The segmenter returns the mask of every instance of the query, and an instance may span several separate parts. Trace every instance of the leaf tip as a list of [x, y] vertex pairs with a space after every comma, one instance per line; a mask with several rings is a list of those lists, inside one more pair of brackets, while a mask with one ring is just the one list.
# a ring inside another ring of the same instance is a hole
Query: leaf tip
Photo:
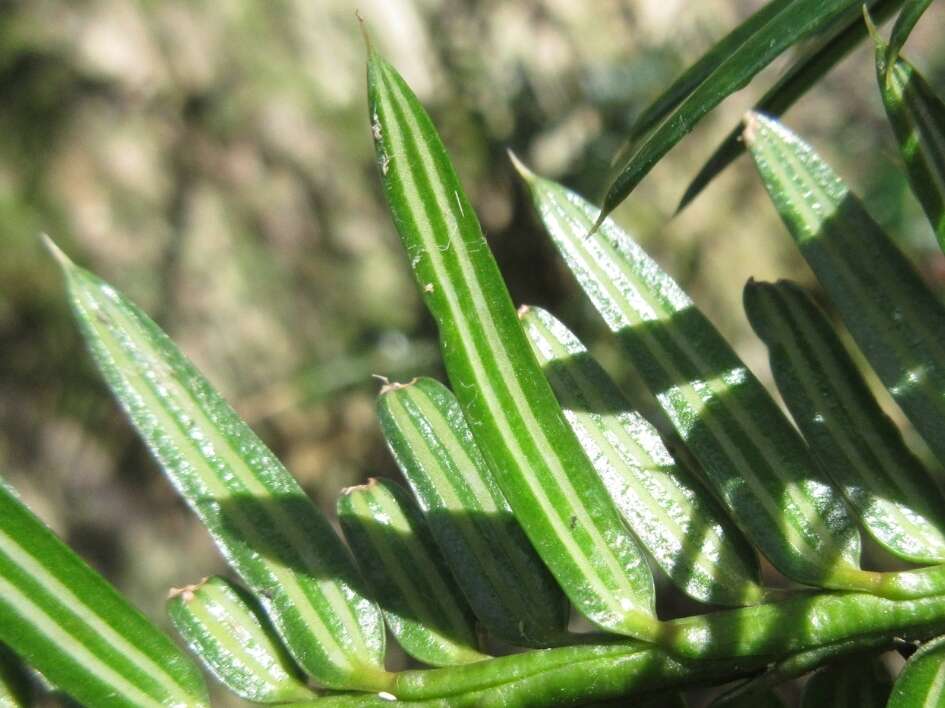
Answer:
[[517, 310], [517, 314], [520, 320], [525, 318], [531, 310], [531, 306], [526, 304], [522, 304]]
[[754, 111], [747, 111], [742, 120], [742, 139], [746, 146], [750, 149], [757, 139], [758, 133], [762, 119], [762, 115]]
[[522, 161], [510, 147], [507, 151], [508, 156], [514, 167], [520, 176], [527, 184], [531, 184], [538, 176], [528, 167]]
[[191, 602], [194, 598], [194, 594], [209, 581], [209, 577], [204, 577], [196, 583], [179, 587], [171, 587], [168, 592], [167, 599], [173, 600], [179, 597], [185, 602]]
[[403, 383], [392, 381], [387, 377], [379, 374], [372, 374], [372, 377], [380, 381], [382, 385], [378, 395], [382, 396], [390, 392], [409, 387], [417, 382], [418, 379], [416, 377], [405, 383]]
[[47, 233], [41, 233], [40, 238], [44, 246], [47, 250], [64, 270], [75, 265], [71, 260]]

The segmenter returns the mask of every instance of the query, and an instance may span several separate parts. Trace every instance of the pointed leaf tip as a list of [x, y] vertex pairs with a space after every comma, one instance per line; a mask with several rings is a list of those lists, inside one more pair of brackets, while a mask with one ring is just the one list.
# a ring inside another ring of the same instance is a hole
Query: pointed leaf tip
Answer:
[[65, 253], [47, 233], [41, 233], [40, 238], [44, 246], [47, 250], [55, 259], [63, 269], [74, 265], [70, 258]]
[[535, 180], [537, 176], [515, 153], [511, 148], [507, 149], [507, 154], [514, 167], [522, 179], [529, 184]]

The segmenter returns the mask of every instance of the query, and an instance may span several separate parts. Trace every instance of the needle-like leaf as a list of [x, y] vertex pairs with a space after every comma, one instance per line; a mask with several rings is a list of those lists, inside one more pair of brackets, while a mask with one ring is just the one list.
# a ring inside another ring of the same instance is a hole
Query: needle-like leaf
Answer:
[[[926, 213], [941, 248], [945, 251], [945, 104], [917, 70], [896, 52], [892, 53], [874, 30], [873, 35], [876, 47], [876, 70], [884, 105], [896, 138], [912, 189]], [[890, 56], [895, 57], [892, 64], [885, 63]]]
[[894, 25], [884, 58], [883, 63], [891, 68], [915, 26], [924, 13], [931, 5], [933, 0], [907, 0]]
[[927, 642], [910, 658], [897, 677], [888, 701], [887, 708], [914, 708], [918, 706], [931, 708], [945, 704], [945, 636]]
[[745, 308], [754, 330], [768, 347], [772, 369], [779, 391], [820, 464], [842, 490], [868, 532], [887, 550], [905, 559], [920, 562], [945, 561], [945, 501], [917, 458], [905, 445], [897, 428], [881, 409], [824, 314], [797, 285], [783, 280], [776, 285], [751, 281], [744, 290]]
[[742, 88], [759, 72], [790, 47], [799, 42], [831, 27], [859, 10], [862, 0], [797, 0], [787, 3], [727, 56], [634, 150], [605, 196], [603, 208], [593, 225], [595, 229], [611, 211], [624, 200], [663, 156], [694, 128], [695, 124], [731, 94]]
[[[803, 54], [755, 105], [753, 110], [772, 116], [781, 116], [814, 86], [867, 37], [867, 29], [860, 16], [856, 15], [849, 19], [839, 32], [832, 33]], [[741, 139], [742, 126], [736, 126], [711, 155], [687, 187], [677, 208], [677, 212], [681, 211], [702, 192], [711, 181], [746, 150]], [[901, 6], [904, 0], [876, 0], [867, 4], [877, 23], [883, 22]]]
[[5, 646], [0, 643], [0, 708], [26, 708], [29, 704], [29, 684], [25, 669], [17, 657]]
[[106, 707], [181, 706], [208, 706], [206, 687], [195, 665], [159, 630], [130, 604], [105, 580], [81, 560], [14, 496], [0, 479], [0, 639], [59, 688], [85, 705]]
[[314, 697], [314, 693], [303, 684], [298, 670], [286, 653], [254, 598], [221, 577], [213, 577], [191, 586], [173, 589], [167, 605], [168, 614], [175, 628], [193, 652], [219, 681], [240, 697], [259, 703], [277, 703], [303, 701]]
[[811, 148], [775, 120], [752, 113], [746, 120], [745, 138], [765, 186], [785, 224], [865, 356], [939, 460], [945, 460], [945, 310], [911, 264], [829, 166]]
[[858, 570], [859, 536], [842, 497], [810, 457], [802, 440], [760, 383], [713, 326], [672, 279], [616, 224], [606, 219], [598, 233], [585, 237], [599, 210], [557, 184], [537, 177], [521, 167], [545, 227], [580, 285], [620, 341], [642, 381], [656, 397], [687, 446], [701, 464], [708, 482], [748, 538], [784, 574], [800, 582], [831, 587], [859, 587], [863, 571]]
[[565, 630], [568, 618], [568, 602], [523, 533], [482, 454], [452, 392], [433, 379], [420, 378], [410, 383], [385, 385], [378, 402], [378, 415], [388, 446], [417, 499], [433, 535], [475, 614], [490, 632], [506, 641], [527, 646], [545, 646], [568, 640]]
[[634, 410], [609, 376], [573, 334], [551, 314], [538, 308], [522, 308], [520, 312], [525, 330], [571, 425], [632, 531], [657, 564], [682, 591], [703, 602], [727, 605], [754, 604], [762, 599], [757, 558], [751, 548], [704, 487], [687, 468], [673, 460], [657, 430]]
[[479, 651], [473, 616], [463, 596], [449, 572], [415, 502], [407, 491], [388, 480], [372, 479], [365, 485], [345, 489], [338, 501], [338, 515], [347, 540], [386, 617], [388, 625], [396, 639], [407, 653], [420, 661], [436, 666], [446, 666], [483, 660], [488, 657]]
[[51, 244], [63, 268], [73, 309], [87, 342], [104, 377], [133, 424], [179, 492], [204, 523], [224, 556], [261, 600], [281, 637], [299, 664], [321, 682], [330, 687], [384, 689], [390, 677], [383, 669], [384, 627], [380, 611], [364, 593], [358, 571], [331, 526], [283, 466], [163, 332], [145, 313], [103, 280], [73, 264]]
[[369, 57], [368, 80], [371, 123], [384, 191], [421, 293], [437, 324], [446, 370], [473, 434], [524, 532], [575, 607], [599, 627], [625, 635], [649, 637], [659, 630], [654, 617], [653, 579], [646, 561], [566, 421], [524, 335], [502, 277], [435, 128], [414, 94], [395, 70], [372, 50]]

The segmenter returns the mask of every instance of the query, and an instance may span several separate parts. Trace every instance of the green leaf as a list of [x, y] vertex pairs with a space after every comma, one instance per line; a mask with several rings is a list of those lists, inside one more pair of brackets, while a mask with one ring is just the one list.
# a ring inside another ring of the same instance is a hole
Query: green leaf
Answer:
[[896, 52], [892, 66], [885, 63], [892, 52], [874, 32], [876, 48], [876, 70], [885, 109], [893, 129], [912, 189], [925, 211], [941, 248], [945, 251], [945, 104], [917, 70]]
[[945, 461], [945, 311], [911, 264], [829, 166], [810, 147], [776, 121], [751, 113], [746, 120], [745, 138], [764, 183], [783, 221], [865, 356], [910, 420], [940, 460]]
[[907, 0], [895, 23], [887, 50], [883, 59], [883, 63], [889, 66], [895, 62], [913, 29], [923, 14], [931, 5], [933, 0]]
[[635, 149], [606, 194], [602, 210], [594, 223], [596, 229], [609, 213], [624, 200], [663, 156], [694, 128], [701, 119], [731, 94], [747, 85], [752, 78], [790, 47], [800, 41], [813, 36], [858, 11], [861, 4], [860, 0], [795, 0], [786, 4], [726, 57]]
[[892, 686], [892, 679], [887, 668], [879, 657], [872, 658], [859, 658], [838, 662], [820, 670], [809, 679], [805, 686], [800, 708], [884, 708]]
[[378, 401], [378, 415], [388, 446], [424, 512], [428, 526], [475, 614], [490, 632], [507, 641], [528, 646], [545, 646], [571, 640], [566, 631], [568, 607], [565, 597], [523, 533], [482, 454], [453, 394], [437, 381], [421, 377], [406, 385], [392, 384], [384, 387]]
[[558, 184], [524, 173], [546, 229], [574, 275], [611, 330], [616, 333], [640, 379], [655, 396], [687, 446], [701, 464], [708, 482], [746, 536], [783, 574], [799, 582], [838, 588], [859, 586], [863, 572], [858, 569], [859, 537], [842, 497], [810, 457], [802, 440], [761, 384], [679, 286], [613, 222], [607, 219], [594, 237], [585, 237], [599, 210]]
[[909, 659], [897, 678], [888, 701], [887, 708], [913, 708], [920, 706], [931, 708], [945, 704], [945, 636], [927, 642]]
[[643, 111], [633, 124], [627, 146], [631, 146], [654, 127], [660, 123], [707, 78], [753, 35], [760, 30], [794, 0], [772, 0], [750, 16], [713, 46], [698, 60], [690, 66], [658, 97]]
[[681, 590], [703, 602], [726, 605], [754, 604], [762, 599], [758, 562], [753, 550], [691, 471], [674, 461], [656, 429], [632, 409], [627, 399], [574, 335], [549, 313], [537, 308], [521, 308], [520, 313], [526, 331], [567, 418], [631, 530], [658, 565]]
[[[773, 116], [781, 116], [812, 88], [858, 45], [869, 34], [861, 18], [858, 14], [852, 18], [836, 32], [830, 34], [808, 51], [787, 70], [754, 106], [752, 110]], [[688, 186], [677, 208], [677, 213], [694, 200], [711, 181], [744, 152], [745, 146], [741, 139], [742, 127], [736, 126], [712, 154]], [[903, 0], [875, 0], [867, 5], [878, 23], [884, 21], [903, 4]]]
[[347, 540], [386, 617], [388, 626], [399, 643], [410, 656], [431, 665], [444, 666], [482, 660], [488, 657], [479, 652], [473, 616], [460, 591], [445, 565], [419, 509], [409, 494], [399, 486], [386, 480], [372, 479], [365, 485], [344, 490], [338, 501], [338, 515]]
[[131, 606], [110, 584], [80, 559], [16, 498], [0, 479], [0, 640], [57, 686], [82, 703], [93, 706], [207, 706], [208, 700], [203, 679], [192, 662], [141, 613]]
[[945, 501], [922, 465], [904, 443], [900, 432], [880, 407], [825, 316], [800, 287], [784, 280], [775, 285], [750, 281], [745, 290], [745, 308], [753, 329], [768, 347], [771, 364], [778, 390], [822, 467], [843, 492], [868, 532], [885, 548], [899, 557], [917, 562], [945, 561]]
[[396, 71], [372, 50], [369, 61], [368, 82], [372, 129], [384, 191], [423, 297], [438, 326], [445, 367], [477, 442], [525, 533], [576, 608], [600, 628], [642, 638], [655, 633], [653, 582], [649, 567], [566, 421], [523, 333], [505, 285], [470, 204], [462, 190], [439, 136], [416, 97]]
[[383, 669], [384, 629], [381, 613], [364, 592], [355, 566], [331, 526], [283, 466], [151, 319], [110, 285], [73, 264], [52, 245], [63, 267], [73, 310], [101, 372], [137, 430], [179, 492], [206, 525], [225, 558], [261, 600], [284, 642], [300, 665], [322, 683], [333, 688], [384, 688], [390, 677]]
[[259, 703], [275, 703], [301, 701], [312, 698], [314, 693], [303, 684], [297, 668], [288, 657], [257, 602], [244, 591], [221, 577], [212, 577], [192, 586], [173, 589], [166, 608], [172, 623], [192, 651], [219, 681], [240, 697]]

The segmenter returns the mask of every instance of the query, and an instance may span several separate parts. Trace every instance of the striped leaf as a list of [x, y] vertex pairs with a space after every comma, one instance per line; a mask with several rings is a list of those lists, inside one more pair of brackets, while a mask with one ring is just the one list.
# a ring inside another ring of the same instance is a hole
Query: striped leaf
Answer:
[[653, 393], [693, 455], [699, 460], [709, 483], [748, 538], [782, 573], [799, 582], [838, 588], [859, 585], [863, 571], [858, 570], [859, 536], [841, 495], [811, 460], [802, 440], [763, 387], [684, 292], [627, 234], [608, 219], [593, 237], [585, 237], [599, 210], [555, 183], [538, 178], [521, 168], [548, 233], [583, 289], [622, 344], [642, 381]]
[[384, 688], [390, 678], [383, 669], [384, 629], [380, 610], [364, 595], [357, 569], [330, 525], [276, 458], [148, 316], [104, 281], [74, 265], [52, 245], [63, 267], [73, 309], [100, 370], [135, 427], [179, 492], [201, 519], [229, 563], [258, 596], [293, 656], [311, 675], [329, 687]]
[[783, 280], [777, 284], [749, 282], [745, 290], [745, 308], [753, 328], [768, 347], [772, 369], [778, 389], [819, 462], [843, 492], [868, 532], [885, 548], [899, 557], [918, 562], [945, 561], [945, 501], [917, 458], [905, 445], [899, 432], [880, 407], [825, 316], [800, 287]]
[[886, 708], [936, 708], [945, 704], [945, 636], [927, 642], [908, 660], [895, 682]]
[[890, 50], [874, 31], [876, 50], [876, 70], [885, 109], [897, 141], [911, 187], [926, 213], [941, 248], [945, 251], [945, 104], [921, 75], [911, 64], [896, 53], [892, 64], [886, 64]]
[[913, 29], [921, 17], [931, 5], [933, 0], [907, 0], [897, 19], [892, 31], [889, 44], [883, 60], [886, 65], [890, 66], [894, 64]]
[[203, 679], [191, 661], [141, 613], [131, 606], [113, 587], [80, 559], [16, 498], [0, 479], [0, 640], [58, 687], [83, 704], [99, 707], [184, 706], [207, 706], [208, 700]]
[[505, 285], [470, 204], [462, 190], [439, 136], [416, 97], [396, 71], [372, 50], [368, 70], [370, 114], [383, 188], [423, 297], [438, 326], [445, 367], [473, 434], [525, 533], [576, 608], [599, 627], [621, 634], [647, 637], [659, 630], [655, 619], [653, 582], [649, 567], [565, 419], [523, 333]]
[[772, 0], [750, 16], [709, 49], [702, 57], [690, 66], [641, 113], [632, 126], [627, 146], [631, 146], [652, 129], [659, 124], [731, 55], [735, 51], [749, 38], [762, 28], [794, 0]]
[[254, 598], [221, 577], [211, 577], [195, 585], [172, 589], [167, 610], [173, 625], [192, 651], [219, 681], [240, 697], [259, 703], [275, 703], [301, 701], [313, 698], [313, 692], [305, 686], [296, 667], [286, 653]]
[[520, 315], [535, 352], [550, 381], [567, 418], [631, 530], [671, 581], [687, 594], [704, 602], [727, 605], [753, 604], [762, 598], [757, 559], [754, 552], [692, 472], [674, 461], [656, 429], [632, 409], [624, 395], [573, 334], [549, 313], [537, 308], [521, 308]]
[[787, 2], [739, 45], [728, 52], [724, 60], [680, 103], [665, 118], [648, 136], [637, 145], [606, 194], [603, 207], [594, 223], [595, 229], [611, 211], [622, 202], [665, 154], [689, 133], [702, 118], [731, 94], [747, 85], [753, 77], [793, 45], [828, 29], [859, 12], [863, 0], [796, 0]]
[[384, 613], [392, 633], [407, 653], [420, 661], [437, 666], [461, 664], [488, 658], [477, 650], [478, 643], [472, 615], [461, 592], [446, 567], [420, 511], [407, 491], [387, 480], [372, 479], [366, 485], [345, 489], [338, 501], [338, 515], [347, 540]]
[[524, 535], [482, 454], [463, 415], [458, 402], [448, 389], [432, 379], [420, 378], [407, 385], [392, 384], [384, 388], [378, 402], [378, 414], [388, 446], [424, 512], [428, 526], [472, 608], [485, 627], [496, 636], [516, 644], [542, 646], [567, 640], [568, 607], [566, 599]]
[[[805, 53], [785, 72], [754, 106], [753, 110], [773, 116], [781, 116], [801, 98], [867, 37], [867, 29], [861, 17], [857, 15], [851, 17], [836, 31], [830, 34]], [[741, 137], [742, 129], [740, 125], [734, 128], [707, 160], [688, 186], [677, 208], [677, 213], [682, 210], [701, 193], [712, 180], [746, 150]], [[872, 0], [865, 4], [878, 24], [883, 22], [903, 4], [904, 0]]]
[[800, 708], [884, 708], [892, 686], [892, 679], [887, 668], [879, 657], [872, 658], [858, 658], [837, 662], [818, 671], [806, 682]]
[[764, 183], [783, 221], [865, 356], [900, 406], [940, 460], [945, 461], [945, 310], [909, 262], [830, 167], [811, 148], [777, 122], [755, 113], [746, 118], [745, 138]]

